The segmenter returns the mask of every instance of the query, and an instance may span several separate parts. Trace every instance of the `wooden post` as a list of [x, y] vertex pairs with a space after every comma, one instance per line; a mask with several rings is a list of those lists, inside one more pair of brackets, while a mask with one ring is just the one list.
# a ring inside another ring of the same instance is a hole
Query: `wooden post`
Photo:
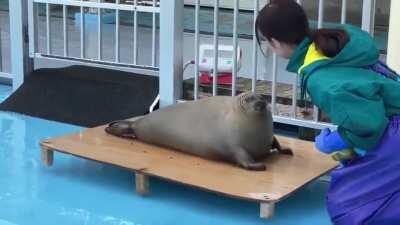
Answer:
[[149, 180], [148, 176], [140, 172], [136, 172], [135, 175], [136, 192], [141, 195], [147, 195], [149, 192]]
[[49, 167], [53, 165], [53, 153], [55, 153], [51, 150], [44, 148], [42, 148], [41, 153], [42, 162], [47, 166]]
[[275, 209], [275, 203], [268, 203], [262, 202], [264, 203], [260, 203], [260, 217], [264, 219], [269, 219], [273, 217]]

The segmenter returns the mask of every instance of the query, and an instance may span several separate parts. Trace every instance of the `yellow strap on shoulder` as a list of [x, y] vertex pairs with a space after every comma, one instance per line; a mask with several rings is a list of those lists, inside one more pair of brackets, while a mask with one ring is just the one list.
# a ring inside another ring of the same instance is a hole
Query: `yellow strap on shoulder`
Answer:
[[329, 57], [325, 56], [324, 54], [317, 49], [315, 43], [311, 43], [309, 47], [306, 54], [303, 65], [299, 68], [298, 73], [299, 75], [303, 69], [307, 66], [315, 62], [320, 60], [329, 59]]

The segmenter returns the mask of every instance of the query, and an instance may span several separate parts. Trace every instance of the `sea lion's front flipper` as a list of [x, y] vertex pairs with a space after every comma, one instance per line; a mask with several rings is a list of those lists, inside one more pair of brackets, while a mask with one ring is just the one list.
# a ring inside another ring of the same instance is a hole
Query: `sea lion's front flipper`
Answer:
[[266, 170], [266, 167], [264, 163], [259, 162], [255, 162], [255, 160], [250, 156], [246, 150], [240, 147], [235, 147], [234, 152], [234, 159], [236, 163], [245, 169], [250, 170], [261, 171]]
[[134, 122], [125, 120], [120, 120], [122, 121], [116, 121], [109, 124], [105, 129], [106, 132], [112, 135], [120, 137], [129, 138], [136, 138], [136, 136], [133, 127]]
[[293, 151], [289, 148], [282, 148], [279, 142], [274, 135], [272, 145], [272, 149], [276, 149], [279, 153], [289, 155], [293, 155]]

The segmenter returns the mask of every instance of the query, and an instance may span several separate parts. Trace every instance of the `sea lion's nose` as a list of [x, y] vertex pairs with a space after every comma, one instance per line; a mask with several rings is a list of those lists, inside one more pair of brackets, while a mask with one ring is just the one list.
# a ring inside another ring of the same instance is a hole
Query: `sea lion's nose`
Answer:
[[255, 109], [259, 111], [261, 111], [265, 109], [266, 109], [266, 101], [257, 101], [255, 104]]
[[265, 102], [267, 102], [267, 96], [265, 95], [260, 94], [260, 96], [259, 94], [260, 101]]

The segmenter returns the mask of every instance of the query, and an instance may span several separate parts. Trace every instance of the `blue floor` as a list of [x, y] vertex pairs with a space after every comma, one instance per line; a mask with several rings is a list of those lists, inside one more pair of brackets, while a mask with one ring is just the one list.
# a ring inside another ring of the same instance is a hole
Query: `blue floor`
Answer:
[[[241, 225], [269, 224], [274, 225], [330, 225], [325, 208], [324, 198], [327, 188], [327, 184], [321, 181], [314, 182], [293, 196], [278, 204], [274, 219], [267, 221], [258, 218], [259, 209], [257, 204], [249, 202], [227, 198], [206, 192], [156, 179], [151, 179], [151, 194], [147, 197], [140, 197], [134, 193], [134, 183], [132, 173], [123, 169], [62, 154], [55, 154], [54, 166], [50, 168], [44, 167], [40, 160], [40, 150], [38, 143], [42, 139], [80, 130], [80, 127], [29, 117], [12, 113], [0, 112], [0, 225], [76, 225], [80, 224], [91, 225], [111, 224], [120, 225]], [[7, 97], [11, 90], [8, 86], [0, 86], [0, 101]]]

